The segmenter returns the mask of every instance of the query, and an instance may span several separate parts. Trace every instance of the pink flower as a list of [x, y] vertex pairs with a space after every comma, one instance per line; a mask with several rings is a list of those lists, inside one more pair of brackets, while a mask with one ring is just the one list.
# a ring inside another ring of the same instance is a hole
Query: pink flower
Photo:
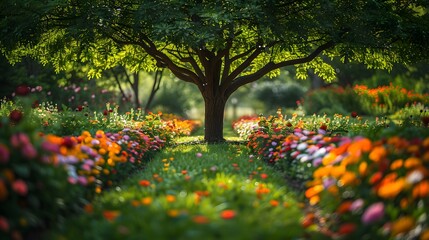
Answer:
[[18, 147], [30, 143], [29, 137], [26, 134], [22, 133], [17, 133], [13, 135], [12, 134], [10, 141], [12, 146], [14, 147]]
[[41, 146], [43, 150], [50, 152], [57, 153], [59, 153], [60, 146], [57, 144], [52, 143], [47, 141], [44, 141]]
[[73, 177], [68, 177], [68, 181], [70, 184], [74, 184], [73, 185], [77, 183], [77, 179]]
[[8, 232], [9, 230], [9, 223], [7, 219], [5, 217], [1, 216], [0, 217], [0, 230], [4, 232]]
[[361, 199], [357, 199], [354, 201], [353, 202], [350, 207], [350, 211], [355, 212], [359, 211], [364, 205], [364, 200], [360, 198]]
[[31, 143], [27, 143], [29, 144], [25, 144], [22, 148], [21, 151], [24, 156], [25, 157], [29, 159], [32, 159], [36, 157], [37, 156], [37, 152], [33, 145]]
[[19, 179], [15, 181], [14, 181], [12, 185], [12, 189], [17, 193], [22, 196], [24, 196], [28, 193], [28, 189], [27, 185], [24, 180]]
[[196, 157], [200, 158], [201, 156], [202, 158], [202, 153], [196, 153]]
[[5, 145], [1, 144], [0, 145], [0, 163], [7, 163], [9, 161], [10, 153], [8, 149]]
[[384, 204], [381, 202], [377, 202], [368, 207], [363, 214], [361, 219], [364, 224], [370, 224], [374, 222], [378, 221], [382, 219], [384, 215]]

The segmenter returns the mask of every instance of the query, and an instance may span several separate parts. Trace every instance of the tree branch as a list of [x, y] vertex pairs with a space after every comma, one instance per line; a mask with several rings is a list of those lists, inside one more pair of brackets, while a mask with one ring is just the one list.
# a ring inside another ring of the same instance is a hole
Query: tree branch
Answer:
[[283, 67], [288, 66], [305, 63], [312, 61], [315, 58], [323, 51], [332, 47], [335, 45], [333, 41], [330, 41], [321, 45], [308, 55], [305, 57], [288, 60], [277, 63], [271, 62], [268, 63], [263, 67], [254, 73], [244, 76], [238, 78], [233, 81], [226, 91], [226, 96], [228, 96], [240, 87], [244, 85], [255, 81], [272, 71]]

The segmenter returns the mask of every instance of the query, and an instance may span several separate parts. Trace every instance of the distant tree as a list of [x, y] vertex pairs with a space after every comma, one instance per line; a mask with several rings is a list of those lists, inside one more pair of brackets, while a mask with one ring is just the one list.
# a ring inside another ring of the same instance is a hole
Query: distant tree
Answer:
[[240, 87], [258, 80], [265, 75], [275, 76], [282, 67], [296, 65], [298, 78], [305, 78], [309, 69], [313, 69], [314, 73], [328, 81], [335, 78], [335, 70], [324, 60], [337, 56], [346, 62], [361, 62], [373, 68], [391, 69], [393, 63], [427, 59], [429, 46], [429, 17], [427, 0], [356, 0], [352, 1], [336, 0], [226, 0], [222, 1], [200, 0], [154, 0], [150, 1], [136, 0], [61, 0], [49, 1], [27, 0], [2, 0], [0, 4], [0, 47], [11, 62], [19, 61], [21, 56], [29, 55], [44, 63], [52, 62], [58, 71], [70, 67], [80, 60], [91, 67], [87, 74], [92, 77], [100, 77], [102, 70], [122, 65], [134, 72], [143, 69], [150, 71], [162, 67], [167, 68], [179, 79], [196, 85], [201, 93], [205, 103], [205, 140], [212, 142], [222, 141], [224, 110], [228, 97]]

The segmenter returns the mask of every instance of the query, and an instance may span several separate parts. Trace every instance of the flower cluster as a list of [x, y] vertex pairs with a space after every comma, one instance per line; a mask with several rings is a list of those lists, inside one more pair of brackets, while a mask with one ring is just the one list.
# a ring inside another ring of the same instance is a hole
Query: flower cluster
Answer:
[[333, 149], [322, 159], [322, 163], [313, 173], [314, 180], [309, 183], [309, 187], [305, 193], [311, 204], [318, 204], [322, 206], [330, 206], [336, 214], [331, 216], [333, 222], [329, 232], [334, 235], [368, 236], [372, 239], [378, 237], [387, 238], [416, 239], [414, 238], [427, 239], [429, 232], [429, 227], [427, 223], [429, 196], [429, 138], [423, 139], [418, 138], [411, 140], [398, 137], [393, 137], [383, 140], [372, 141], [362, 137], [344, 138], [339, 146]]
[[237, 134], [242, 138], [247, 139], [258, 127], [259, 117], [255, 116], [243, 116], [236, 120], [232, 123], [232, 127]]
[[307, 180], [311, 179], [311, 172], [322, 163], [322, 158], [332, 150], [339, 142], [341, 138], [327, 136], [325, 131], [321, 129], [317, 132], [299, 129], [298, 128], [288, 135], [270, 135], [261, 131], [257, 131], [249, 137], [248, 147], [258, 156], [267, 163], [274, 164], [290, 175], [290, 177], [302, 180]]

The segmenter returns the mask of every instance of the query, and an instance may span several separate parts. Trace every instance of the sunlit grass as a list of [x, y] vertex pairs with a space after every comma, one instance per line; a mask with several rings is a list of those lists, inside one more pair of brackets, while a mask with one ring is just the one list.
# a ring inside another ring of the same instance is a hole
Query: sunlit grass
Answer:
[[294, 195], [287, 189], [284, 178], [273, 169], [261, 162], [254, 160], [243, 146], [223, 144], [211, 145], [204, 144], [190, 145], [183, 144], [176, 147], [166, 149], [150, 162], [144, 170], [126, 180], [122, 185], [105, 192], [90, 206], [92, 210], [67, 222], [64, 232], [58, 233], [55, 237], [63, 236], [69, 239], [229, 239], [292, 239], [300, 237], [303, 233], [300, 223], [302, 217], [301, 204], [296, 201]]

